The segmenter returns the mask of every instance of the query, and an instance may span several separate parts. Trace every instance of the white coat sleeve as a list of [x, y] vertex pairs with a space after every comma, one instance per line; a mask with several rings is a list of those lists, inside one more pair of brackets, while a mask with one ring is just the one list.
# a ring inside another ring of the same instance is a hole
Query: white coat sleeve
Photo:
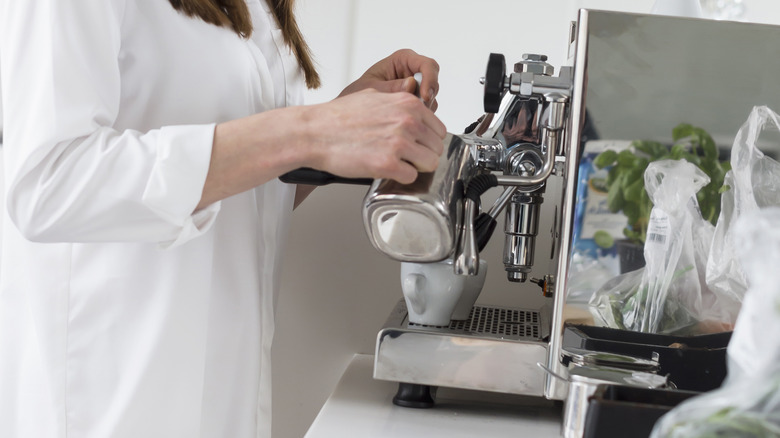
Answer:
[[219, 210], [219, 203], [193, 214], [200, 199], [210, 161], [214, 124], [164, 127], [146, 132], [128, 130], [118, 131], [112, 127], [120, 107], [120, 74], [118, 56], [121, 44], [121, 22], [126, 0], [0, 0], [0, 48], [5, 116], [4, 145], [8, 186], [7, 207], [11, 219], [26, 238], [43, 242], [87, 242], [132, 241], [159, 242], [166, 246], [183, 243], [207, 230]]

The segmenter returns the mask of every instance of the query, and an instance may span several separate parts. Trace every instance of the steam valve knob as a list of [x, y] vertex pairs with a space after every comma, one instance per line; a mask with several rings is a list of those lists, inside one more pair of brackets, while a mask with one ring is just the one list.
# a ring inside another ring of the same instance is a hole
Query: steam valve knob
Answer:
[[504, 85], [505, 80], [506, 64], [505, 58], [503, 54], [490, 53], [484, 80], [484, 109], [486, 113], [498, 113], [500, 105], [506, 89]]
[[541, 287], [543, 295], [548, 298], [553, 296], [554, 284], [555, 284], [554, 280], [554, 276], [547, 274], [549, 275], [545, 275], [542, 279], [535, 278], [531, 278], [530, 281], [535, 284]]

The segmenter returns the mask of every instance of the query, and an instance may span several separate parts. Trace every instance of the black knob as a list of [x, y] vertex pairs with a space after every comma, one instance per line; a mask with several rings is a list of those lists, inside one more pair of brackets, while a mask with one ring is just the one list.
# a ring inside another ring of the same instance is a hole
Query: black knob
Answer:
[[506, 62], [503, 54], [490, 53], [484, 83], [484, 110], [488, 113], [497, 113], [505, 91], [504, 85], [504, 81], [506, 69]]

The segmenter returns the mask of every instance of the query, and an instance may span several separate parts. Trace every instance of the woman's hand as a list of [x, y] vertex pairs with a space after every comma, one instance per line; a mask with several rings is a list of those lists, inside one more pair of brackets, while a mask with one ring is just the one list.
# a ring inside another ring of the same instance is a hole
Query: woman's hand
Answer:
[[362, 76], [344, 89], [339, 97], [368, 88], [372, 88], [382, 92], [398, 92], [403, 91], [414, 94], [418, 86], [412, 75], [418, 72], [422, 74], [422, 80], [420, 86], [420, 97], [431, 110], [435, 111], [438, 105], [435, 98], [438, 92], [439, 86], [438, 80], [439, 66], [433, 59], [420, 55], [410, 49], [402, 49], [394, 53], [370, 67]]
[[305, 118], [308, 125], [307, 131], [315, 133], [304, 154], [312, 159], [305, 165], [345, 177], [389, 178], [402, 183], [412, 183], [416, 178], [418, 172], [430, 172], [435, 170], [444, 147], [443, 140], [446, 135], [446, 127], [419, 99], [408, 93], [384, 93], [368, 89], [338, 98], [331, 102], [309, 107], [309, 113]]
[[[392, 179], [404, 184], [414, 182], [419, 172], [434, 171], [444, 148], [443, 141], [447, 134], [446, 128], [433, 112], [436, 108], [435, 96], [438, 90], [438, 64], [431, 59], [421, 56], [410, 50], [401, 50], [374, 65], [359, 79], [346, 88], [337, 99], [324, 104], [283, 108], [263, 112], [244, 118], [221, 123], [216, 126], [211, 161], [199, 208], [249, 189], [300, 167], [309, 167], [349, 178], [381, 178]], [[422, 72], [421, 97], [425, 103], [412, 94], [417, 87], [412, 75]], [[311, 188], [300, 191], [296, 203], [304, 198]]]

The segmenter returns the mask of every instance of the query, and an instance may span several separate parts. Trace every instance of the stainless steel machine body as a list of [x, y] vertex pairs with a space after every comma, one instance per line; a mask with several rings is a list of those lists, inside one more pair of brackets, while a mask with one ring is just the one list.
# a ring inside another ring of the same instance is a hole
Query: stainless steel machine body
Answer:
[[[780, 28], [774, 26], [599, 11], [581, 10], [570, 37], [572, 67], [562, 67], [556, 77], [542, 55], [527, 55], [510, 74], [489, 65], [485, 80], [487, 113], [470, 133], [449, 138], [452, 147], [438, 181], [412, 193], [378, 180], [369, 191], [364, 208], [367, 231], [377, 249], [400, 261], [434, 261], [453, 257], [457, 271], [466, 275], [475, 273], [479, 252], [474, 223], [479, 209], [478, 199], [462, 192], [478, 175], [492, 175], [504, 191], [486, 215], [494, 219], [505, 209], [503, 262], [509, 282], [536, 282], [552, 299], [542, 309], [525, 309], [521, 302], [507, 307], [475, 306], [470, 320], [441, 328], [409, 325], [402, 300], [377, 337], [374, 378], [391, 381], [541, 396], [558, 400], [566, 398], [568, 384], [550, 374], [567, 375], [567, 367], [562, 364], [564, 312], [573, 246], [580, 162], [586, 142], [597, 139], [624, 140], [644, 139], [662, 141], [677, 123], [687, 122], [710, 131], [721, 150], [729, 150], [734, 136], [754, 105], [769, 105], [780, 111], [780, 81], [774, 75], [780, 68]], [[552, 250], [534, 245], [540, 226], [539, 207], [544, 203], [555, 203], [552, 227]], [[554, 266], [541, 278], [528, 278], [541, 250]], [[420, 203], [434, 205], [436, 220], [420, 219]], [[557, 193], [548, 189], [552, 178], [560, 179]], [[419, 229], [409, 224], [424, 223]]]

